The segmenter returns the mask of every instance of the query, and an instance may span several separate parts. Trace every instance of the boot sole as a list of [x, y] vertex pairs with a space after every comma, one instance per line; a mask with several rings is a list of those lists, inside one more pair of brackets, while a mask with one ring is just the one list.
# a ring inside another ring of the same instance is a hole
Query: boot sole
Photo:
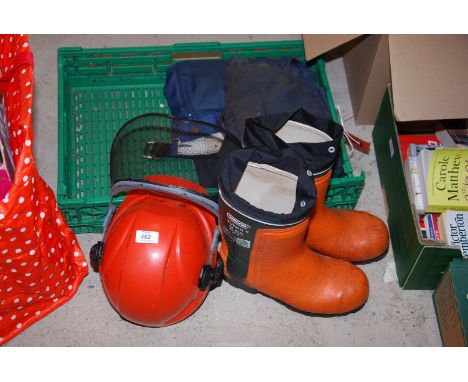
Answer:
[[225, 277], [224, 280], [226, 282], [232, 286], [243, 290], [248, 293], [252, 294], [256, 294], [261, 293], [255, 289], [248, 286], [237, 280], [230, 278]]
[[269, 298], [277, 302], [281, 305], [294, 312], [297, 313], [310, 317], [319, 317], [323, 318], [336, 317], [344, 317], [357, 312], [361, 310], [365, 305], [367, 303], [365, 303], [351, 311], [343, 313], [337, 313], [333, 314], [333, 313], [328, 314], [314, 313], [306, 312], [298, 309], [282, 301], [270, 296], [268, 296], [260, 292], [258, 292], [264, 296]]
[[303, 311], [296, 308], [286, 303], [271, 296], [267, 295], [236, 280], [229, 278], [224, 277], [224, 281], [225, 281], [232, 286], [243, 290], [251, 294], [259, 294], [276, 302], [290, 310], [296, 313], [299, 313], [306, 316], [311, 317], [321, 317], [325, 318], [330, 317], [344, 317], [350, 314], [355, 313], [359, 311], [364, 307], [365, 303], [351, 311], [343, 313], [329, 314], [312, 313]]
[[358, 265], [364, 265], [379, 261], [383, 259], [388, 254], [389, 248], [387, 248], [382, 254], [374, 258], [368, 260], [358, 261], [354, 261], [351, 263]]

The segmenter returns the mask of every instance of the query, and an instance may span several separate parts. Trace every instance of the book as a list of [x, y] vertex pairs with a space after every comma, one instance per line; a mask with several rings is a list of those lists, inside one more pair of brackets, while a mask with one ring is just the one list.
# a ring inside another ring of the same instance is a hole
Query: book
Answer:
[[433, 150], [428, 148], [424, 148], [426, 149], [421, 150], [417, 158], [416, 164], [418, 168], [418, 174], [420, 182], [421, 188], [421, 192], [423, 203], [423, 210], [426, 211], [428, 204], [428, 195], [427, 191], [428, 179], [428, 170], [429, 166], [432, 156]]
[[468, 148], [468, 128], [463, 129], [451, 129], [441, 130], [436, 133], [437, 137], [441, 143], [443, 145], [449, 148]]
[[437, 134], [402, 134], [398, 136], [402, 158], [402, 161], [405, 162], [408, 156], [408, 149], [410, 144], [428, 145], [433, 146], [441, 145], [441, 143], [436, 135]]
[[427, 238], [430, 239], [434, 236], [433, 227], [430, 223], [429, 220], [429, 214], [425, 216], [424, 219], [425, 226], [427, 227]]
[[409, 156], [407, 159], [404, 166], [404, 171], [407, 183], [408, 193], [410, 197], [410, 201], [413, 205], [415, 209], [417, 214], [424, 214], [424, 203], [422, 193], [420, 180], [418, 170], [417, 162], [417, 158]]
[[438, 221], [441, 240], [445, 242], [449, 245], [458, 246], [460, 249], [464, 258], [468, 258], [468, 212], [462, 211], [447, 210], [440, 215]]
[[443, 148], [432, 150], [426, 148], [420, 151], [417, 161], [418, 169], [418, 173], [420, 180], [425, 212], [442, 212], [447, 209], [455, 210], [468, 211], [468, 150], [459, 148], [455, 149]]
[[440, 234], [437, 220], [439, 216], [439, 214], [427, 214], [424, 218], [425, 225], [427, 228], [427, 238], [433, 240], [440, 240]]
[[464, 128], [466, 129], [451, 129], [447, 130], [451, 136], [455, 143], [462, 147], [460, 148], [465, 148], [468, 144], [468, 128]]
[[431, 214], [431, 218], [434, 229], [434, 238], [432, 239], [439, 241], [441, 240], [440, 235], [440, 231], [438, 221], [440, 214]]
[[411, 157], [418, 157], [419, 153], [424, 149], [431, 149], [431, 150], [440, 148], [444, 148], [446, 146], [438, 145], [429, 145], [417, 144], [411, 143], [408, 147], [408, 152], [407, 154], [408, 158]]
[[420, 215], [418, 218], [419, 226], [421, 233], [421, 235], [423, 239], [427, 239], [428, 237], [427, 233], [426, 224], [424, 220], [424, 216]]
[[428, 202], [427, 211], [436, 212], [441, 212], [446, 209], [452, 209], [468, 211], [468, 149], [438, 149], [433, 151], [429, 167], [427, 182], [427, 190]]

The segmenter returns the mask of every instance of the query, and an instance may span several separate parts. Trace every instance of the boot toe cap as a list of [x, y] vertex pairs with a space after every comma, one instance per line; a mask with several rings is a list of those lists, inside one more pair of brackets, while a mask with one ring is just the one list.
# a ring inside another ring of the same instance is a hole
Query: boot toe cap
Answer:
[[379, 257], [384, 254], [388, 247], [389, 243], [389, 235], [388, 230], [384, 222], [379, 218], [369, 213], [360, 211], [339, 211], [338, 213], [343, 222], [343, 229], [340, 234], [343, 239], [339, 241], [342, 245], [337, 248], [325, 248], [326, 252], [322, 252], [323, 254], [353, 262], [360, 262], [369, 261]]
[[334, 259], [323, 256], [320, 276], [315, 279], [316, 282], [313, 289], [309, 289], [307, 293], [301, 298], [296, 307], [307, 312], [319, 314], [334, 315], [352, 312], [364, 305], [367, 300], [369, 293], [369, 285], [367, 277], [361, 269], [347, 261]]
[[338, 313], [345, 313], [353, 311], [363, 306], [367, 300], [369, 295], [369, 285], [367, 277], [363, 271], [359, 268], [350, 264], [349, 270], [347, 272], [347, 280], [346, 287], [342, 291], [340, 302], [339, 306], [341, 311]]
[[388, 247], [389, 243], [389, 235], [388, 230], [384, 222], [377, 217], [367, 212], [329, 209], [326, 215], [320, 220], [315, 220], [311, 221], [305, 243], [312, 249], [324, 255], [353, 262], [359, 262], [368, 261], [379, 257], [384, 254]]
[[322, 313], [327, 314], [342, 314], [352, 312], [363, 306], [367, 300], [369, 293], [369, 285], [367, 277], [361, 269], [345, 261], [335, 260], [339, 262], [339, 266], [335, 266], [334, 277], [329, 279], [328, 289], [328, 293], [324, 294], [323, 307]]
[[360, 227], [355, 227], [359, 230], [360, 234], [356, 236], [356, 241], [355, 241], [352, 255], [349, 260], [357, 262], [368, 261], [378, 257], [385, 253], [389, 245], [389, 235], [388, 230], [384, 222], [376, 216], [363, 212], [361, 214], [361, 222]]

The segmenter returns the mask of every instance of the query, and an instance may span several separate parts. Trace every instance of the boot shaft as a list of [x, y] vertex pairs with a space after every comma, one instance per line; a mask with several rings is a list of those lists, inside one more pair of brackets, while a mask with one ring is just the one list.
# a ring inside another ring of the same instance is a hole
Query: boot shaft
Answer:
[[244, 142], [246, 146], [264, 146], [273, 149], [289, 148], [296, 152], [304, 162], [309, 176], [321, 176], [334, 167], [341, 160], [340, 151], [340, 146], [343, 134], [343, 127], [331, 120], [318, 118], [302, 109], [293, 112], [273, 114], [246, 120], [246, 127], [244, 135]]
[[249, 278], [255, 277], [255, 270], [252, 266], [257, 253], [268, 254], [259, 259], [256, 264], [262, 264], [263, 270], [270, 266], [275, 266], [286, 259], [292, 262], [295, 255], [302, 249], [308, 225], [308, 218], [296, 224], [289, 226], [272, 225], [253, 219], [238, 211], [224, 201], [221, 195], [219, 206], [219, 223], [221, 228], [222, 244], [227, 252], [224, 260], [226, 273], [232, 278], [242, 282], [248, 282]]
[[331, 169], [320, 176], [315, 176], [314, 178], [315, 188], [316, 186], [317, 197], [315, 206], [312, 211], [311, 216], [319, 215], [329, 210], [325, 203], [328, 187], [331, 179], [332, 173]]
[[[307, 225], [303, 223], [310, 215], [315, 199], [315, 188], [311, 178], [307, 174], [300, 159], [291, 149], [274, 151], [258, 148], [239, 150], [230, 154], [226, 159], [221, 173], [220, 184], [219, 219], [220, 229], [227, 254], [224, 259], [227, 273], [233, 278], [242, 282], [247, 278], [254, 248], [258, 249], [257, 240], [262, 236], [275, 232], [277, 237], [274, 246], [285, 250], [279, 251], [279, 256], [283, 253], [288, 253], [287, 249], [294, 249], [302, 245]], [[271, 257], [277, 256], [277, 251]], [[300, 228], [293, 228], [300, 224]]]

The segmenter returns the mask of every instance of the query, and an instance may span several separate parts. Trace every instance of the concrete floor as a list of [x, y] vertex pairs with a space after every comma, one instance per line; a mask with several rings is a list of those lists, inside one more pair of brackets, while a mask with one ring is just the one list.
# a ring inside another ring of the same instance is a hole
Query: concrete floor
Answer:
[[[13, 339], [7, 346], [249, 346], [440, 346], [441, 342], [431, 298], [430, 291], [405, 291], [400, 289], [392, 273], [393, 257], [391, 247], [386, 257], [379, 261], [362, 266], [370, 281], [370, 296], [366, 305], [358, 312], [340, 317], [311, 317], [294, 312], [272, 300], [259, 294], [249, 294], [226, 283], [211, 292], [202, 307], [188, 319], [174, 326], [160, 329], [140, 327], [123, 320], [108, 303], [101, 287], [98, 275], [91, 270], [72, 300]], [[219, 41], [224, 42], [296, 39], [301, 35], [237, 35], [229, 36], [207, 35], [199, 36], [193, 35], [173, 36], [167, 35], [125, 36], [55, 35], [47, 36], [31, 35], [30, 41], [35, 57], [35, 87], [33, 116], [35, 131], [34, 147], [38, 166], [42, 176], [54, 190], [57, 182], [57, 73], [56, 54], [57, 48], [67, 46], [100, 47], [160, 45], [194, 41]], [[366, 171], [366, 182], [357, 209], [366, 210], [386, 220], [386, 218], [373, 148], [368, 156], [357, 152], [350, 158], [356, 174]], [[341, 58], [327, 63], [327, 70], [335, 102], [341, 108], [346, 128], [371, 141], [372, 126], [354, 126], [346, 79]], [[101, 237], [95, 234], [78, 235], [79, 241], [87, 257], [90, 247]]]

